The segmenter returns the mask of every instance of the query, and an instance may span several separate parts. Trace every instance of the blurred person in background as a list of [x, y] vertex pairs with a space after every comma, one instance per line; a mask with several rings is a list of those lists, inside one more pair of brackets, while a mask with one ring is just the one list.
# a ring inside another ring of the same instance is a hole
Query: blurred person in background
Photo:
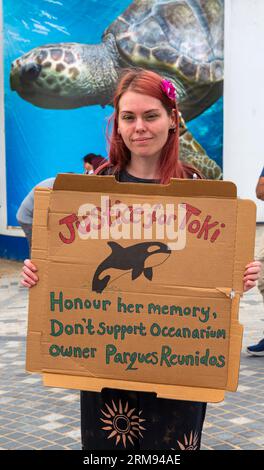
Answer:
[[[31, 249], [32, 237], [33, 212], [34, 208], [34, 192], [36, 187], [40, 187], [53, 188], [55, 177], [51, 177], [40, 182], [35, 186], [33, 188], [24, 199], [21, 204], [16, 214], [16, 217], [19, 224], [24, 232], [29, 244], [29, 249]], [[84, 169], [85, 174], [92, 174], [99, 166], [107, 161], [106, 159], [99, 155], [92, 153], [88, 153], [83, 159]]]
[[83, 157], [84, 171], [85, 174], [93, 174], [96, 169], [101, 165], [107, 161], [107, 159], [106, 159], [100, 155], [97, 155], [93, 153], [90, 153]]
[[[263, 238], [261, 243], [260, 250], [258, 258], [262, 265], [261, 274], [260, 278], [258, 282], [258, 288], [263, 298], [263, 303], [264, 301], [264, 238]], [[246, 350], [248, 354], [255, 356], [264, 356], [264, 332], [263, 334], [263, 338], [255, 345], [249, 346]], [[263, 201], [264, 201], [264, 166], [263, 168], [257, 184], [256, 190], [256, 194], [257, 198]]]
[[54, 182], [56, 177], [51, 177], [40, 182], [35, 186], [33, 188], [24, 199], [21, 204], [16, 214], [17, 221], [23, 230], [28, 241], [29, 245], [29, 250], [31, 250], [32, 234], [33, 215], [34, 207], [34, 192], [36, 187], [54, 188], [53, 187]]

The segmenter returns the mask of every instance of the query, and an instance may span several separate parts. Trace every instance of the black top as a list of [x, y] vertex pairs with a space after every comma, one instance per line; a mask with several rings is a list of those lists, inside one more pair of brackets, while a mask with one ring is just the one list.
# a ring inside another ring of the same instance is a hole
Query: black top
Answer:
[[142, 183], [160, 183], [160, 180], [152, 179], [141, 178], [134, 176], [130, 174], [125, 170], [122, 170], [118, 175], [117, 177], [118, 181], [123, 182]]

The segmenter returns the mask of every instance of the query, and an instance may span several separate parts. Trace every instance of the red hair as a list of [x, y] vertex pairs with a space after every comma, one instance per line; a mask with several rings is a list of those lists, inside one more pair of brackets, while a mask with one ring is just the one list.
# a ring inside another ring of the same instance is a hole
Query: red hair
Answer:
[[[104, 168], [111, 166], [114, 174], [115, 173], [125, 169], [131, 158], [130, 150], [126, 146], [118, 133], [118, 125], [119, 103], [120, 99], [125, 92], [130, 91], [150, 96], [159, 100], [167, 112], [169, 116], [176, 110], [176, 129], [169, 132], [167, 141], [162, 150], [159, 161], [159, 172], [161, 176], [161, 184], [168, 184], [171, 178], [191, 178], [194, 172], [201, 178], [200, 172], [193, 167], [184, 163], [179, 160], [179, 116], [176, 101], [169, 98], [161, 88], [161, 84], [163, 79], [160, 75], [150, 70], [138, 69], [125, 70], [118, 84], [114, 97], [113, 102], [115, 110], [108, 123], [107, 133], [110, 146], [109, 151], [109, 162], [98, 168], [97, 174]], [[113, 123], [112, 132], [110, 138], [108, 132], [110, 123]]]

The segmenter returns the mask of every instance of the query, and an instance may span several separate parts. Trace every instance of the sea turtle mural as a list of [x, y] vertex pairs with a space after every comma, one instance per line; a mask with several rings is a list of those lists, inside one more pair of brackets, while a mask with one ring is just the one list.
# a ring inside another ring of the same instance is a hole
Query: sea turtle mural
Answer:
[[101, 43], [96, 45], [72, 43], [49, 44], [35, 48], [13, 62], [10, 77], [11, 89], [16, 91], [22, 98], [39, 107], [53, 109], [69, 109], [98, 104], [103, 106], [110, 104], [120, 74], [125, 67], [142, 67], [155, 70], [175, 84], [179, 106], [182, 116], [180, 147], [181, 159], [192, 163], [204, 173], [207, 178], [217, 179], [221, 178], [221, 168], [210, 158], [188, 131], [184, 121], [189, 121], [200, 114], [209, 107], [223, 94], [223, 32], [224, 0], [134, 0], [130, 5], [106, 30], [103, 34]]

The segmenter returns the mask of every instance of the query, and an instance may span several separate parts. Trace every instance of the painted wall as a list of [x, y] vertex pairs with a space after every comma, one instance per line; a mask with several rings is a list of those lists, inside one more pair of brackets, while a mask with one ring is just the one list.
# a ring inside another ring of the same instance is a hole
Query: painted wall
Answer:
[[230, 0], [226, 2], [225, 19], [225, 47], [224, 124], [224, 179], [234, 181], [237, 185], [239, 197], [252, 199], [258, 206], [257, 218], [258, 222], [264, 222], [264, 203], [256, 199], [255, 190], [256, 184], [264, 164], [264, 151], [262, 139], [264, 132], [264, 89], [263, 85], [264, 69], [263, 53], [264, 49], [264, 2], [260, 0]]
[[[105, 136], [106, 122], [112, 111], [110, 107], [91, 106], [70, 110], [53, 110], [36, 107], [20, 98], [15, 92], [11, 92], [9, 82], [9, 74], [12, 61], [32, 49], [43, 44], [66, 42], [75, 42], [87, 44], [100, 43], [103, 32], [119, 14], [121, 14], [132, 0], [114, 0], [110, 2], [105, 0], [69, 0], [65, 1], [45, 0], [4, 0], [2, 14], [4, 38], [3, 59], [3, 68], [0, 72], [2, 83], [0, 98], [4, 104], [4, 121], [1, 113], [0, 183], [0, 234], [22, 235], [18, 228], [15, 215], [20, 203], [33, 186], [44, 179], [65, 171], [82, 172], [82, 158], [88, 151], [107, 155]], [[188, 127], [198, 141], [211, 157], [222, 167], [223, 123], [223, 102], [220, 98], [212, 107], [197, 118], [188, 123]], [[0, 242], [0, 254], [7, 256], [10, 250], [4, 240], [5, 248], [1, 250], [1, 239]], [[23, 258], [24, 254], [19, 247], [17, 256]]]

